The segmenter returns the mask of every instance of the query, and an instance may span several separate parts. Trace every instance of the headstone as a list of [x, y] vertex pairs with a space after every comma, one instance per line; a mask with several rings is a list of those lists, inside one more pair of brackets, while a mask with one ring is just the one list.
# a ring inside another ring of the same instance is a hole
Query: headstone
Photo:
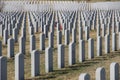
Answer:
[[75, 59], [76, 49], [75, 51], [76, 47], [75, 49], [76, 44], [73, 42], [72, 41], [69, 45], [69, 66], [73, 65], [74, 63], [75, 65]]
[[79, 27], [79, 40], [82, 40], [83, 38], [83, 28], [81, 27]]
[[53, 49], [54, 45], [54, 36], [52, 32], [51, 31], [48, 35], [48, 40], [49, 38], [48, 42], [49, 40], [49, 47], [52, 47]]
[[14, 28], [13, 31], [13, 38], [16, 43], [18, 40], [18, 35], [17, 28]]
[[2, 56], [2, 41], [0, 41], [0, 56]]
[[116, 20], [116, 33], [119, 33], [120, 31], [119, 23], [120, 23], [119, 21], [118, 23]]
[[14, 39], [13, 38], [9, 38], [8, 41], [8, 45], [7, 48], [8, 46], [7, 50], [8, 48], [7, 52], [8, 50], [7, 57], [9, 58], [14, 57]]
[[89, 38], [88, 43], [88, 58], [90, 59], [94, 58], [94, 40], [91, 38]]
[[113, 62], [112, 64], [111, 62], [110, 69], [110, 80], [119, 80], [119, 64], [115, 62]]
[[107, 34], [110, 34], [110, 27], [108, 23], [107, 28]]
[[65, 61], [64, 58], [64, 53], [65, 53], [64, 49], [64, 45], [60, 44], [59, 46], [58, 44], [58, 68], [64, 68], [65, 63], [63, 62]]
[[106, 73], [104, 68], [103, 67], [99, 67], [98, 69], [97, 67], [96, 74], [96, 80], [106, 80]]
[[25, 42], [25, 38], [24, 37], [20, 37], [19, 40], [19, 53], [21, 53], [25, 54], [25, 46], [26, 46]]
[[95, 30], [95, 24], [94, 19], [91, 26], [92, 31], [93, 30]]
[[62, 31], [62, 35], [66, 34], [65, 33], [65, 31], [66, 27], [64, 22], [63, 24]]
[[110, 38], [109, 34], [106, 34], [105, 37], [105, 52], [107, 55], [110, 51]]
[[120, 49], [120, 31], [118, 34], [118, 49]]
[[85, 27], [85, 40], [88, 40], [89, 38], [89, 27]]
[[80, 73], [79, 80], [90, 80], [90, 75], [87, 73], [82, 73], [81, 75]]
[[72, 29], [71, 22], [68, 22], [68, 27], [69, 33], [72, 33]]
[[12, 35], [12, 29], [13, 29], [11, 25], [9, 23], [8, 25], [8, 34], [11, 35]]
[[38, 26], [38, 22], [34, 22], [34, 32], [37, 33], [39, 31]]
[[44, 26], [44, 30], [45, 38], [48, 38], [48, 28], [45, 24]]
[[15, 55], [15, 80], [24, 80], [24, 54], [20, 53], [19, 53]]
[[0, 80], [7, 80], [7, 58], [2, 56], [0, 56]]
[[80, 40], [79, 43], [79, 62], [83, 62], [85, 59], [85, 41], [84, 40]]
[[7, 43], [8, 37], [8, 30], [6, 29], [4, 29], [3, 36], [3, 42], [6, 46]]
[[105, 34], [106, 30], [104, 23], [102, 26], [102, 37], [104, 37], [106, 33]]
[[112, 29], [112, 33], [115, 33], [115, 29], [114, 20], [112, 23], [112, 27], [111, 25]]
[[68, 45], [69, 43], [70, 35], [69, 34], [69, 30], [65, 30], [65, 45]]
[[60, 29], [59, 23], [56, 23], [56, 30], [57, 32], [61, 30]]
[[117, 49], [117, 41], [116, 38], [117, 40], [116, 34], [117, 33], [112, 33], [112, 51], [116, 51]]
[[102, 56], [102, 39], [99, 35], [97, 38], [97, 56]]
[[54, 35], [54, 27], [52, 22], [50, 25], [50, 32], [53, 32]]
[[30, 52], [31, 52], [36, 49], [36, 39], [34, 35], [30, 35]]
[[72, 31], [72, 42], [76, 42], [76, 29], [73, 28]]
[[34, 35], [34, 28], [35, 27], [31, 26], [29, 28], [29, 33], [30, 35]]
[[97, 27], [96, 25], [97, 29], [97, 36], [100, 36], [100, 27], [97, 23]]
[[63, 32], [59, 31], [57, 33], [57, 45], [62, 44], [62, 33]]
[[21, 32], [21, 36], [24, 37], [24, 38], [26, 42], [26, 28], [24, 27], [22, 27]]
[[34, 77], [39, 75], [40, 73], [40, 52], [37, 50], [33, 50], [31, 54], [31, 76]]
[[45, 50], [45, 34], [41, 33], [43, 34], [40, 34], [40, 50]]
[[3, 27], [1, 23], [0, 25], [0, 35], [2, 38], [3, 34]]
[[45, 49], [45, 69], [46, 73], [53, 71], [53, 51], [51, 47], [49, 47]]

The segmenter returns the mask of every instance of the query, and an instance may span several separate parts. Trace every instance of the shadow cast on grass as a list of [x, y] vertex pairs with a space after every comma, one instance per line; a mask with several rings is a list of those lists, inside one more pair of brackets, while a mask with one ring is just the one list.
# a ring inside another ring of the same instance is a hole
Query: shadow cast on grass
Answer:
[[71, 66], [67, 66], [67, 67], [61, 69], [53, 70], [54, 71], [47, 74], [43, 74], [39, 76], [32, 79], [33, 78], [29, 79], [25, 79], [28, 80], [45, 80], [54, 79], [58, 77], [59, 76], [65, 75], [69, 73], [76, 72], [74, 71], [79, 71], [79, 72], [83, 70], [87, 67], [89, 67], [99, 63], [105, 60], [108, 60], [112, 57], [113, 58], [117, 56], [120, 56], [120, 51], [116, 51], [118, 52], [113, 52], [109, 54], [103, 54], [103, 55], [99, 57], [95, 57], [94, 59], [88, 60], [90, 59], [83, 61], [85, 62], [79, 63], [78, 62]]

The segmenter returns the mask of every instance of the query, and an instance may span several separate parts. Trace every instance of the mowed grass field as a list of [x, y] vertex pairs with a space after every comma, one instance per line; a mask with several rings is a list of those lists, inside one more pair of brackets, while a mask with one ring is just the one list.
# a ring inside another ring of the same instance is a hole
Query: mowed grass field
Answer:
[[[90, 73], [91, 77], [91, 80], [95, 80], [95, 71], [97, 67], [102, 67], [104, 66], [106, 70], [107, 74], [107, 80], [109, 80], [109, 67], [111, 62], [116, 62], [120, 63], [120, 52], [119, 50], [115, 52], [110, 52], [112, 53], [106, 54], [104, 52], [104, 37], [102, 40], [102, 47], [103, 53], [102, 51], [103, 56], [99, 57], [96, 57], [96, 45], [97, 47], [96, 40], [96, 31], [90, 31], [90, 37], [94, 39], [94, 52], [95, 58], [91, 60], [88, 59], [88, 43], [89, 42], [85, 41], [85, 49], [86, 61], [82, 63], [81, 63], [77, 60], [79, 60], [79, 38], [78, 31], [76, 32], [77, 34], [76, 51], [76, 64], [72, 66], [69, 66], [68, 63], [68, 57], [69, 51], [68, 46], [65, 46], [65, 68], [61, 69], [58, 69], [57, 66], [57, 57], [58, 59], [57, 50], [57, 43], [56, 30], [55, 28], [54, 41], [53, 62], [54, 68], [53, 66], [54, 71], [46, 74], [45, 71], [45, 51], [40, 51], [40, 76], [35, 77], [31, 77], [31, 56], [29, 50], [30, 46], [28, 45], [30, 44], [29, 37], [28, 24], [28, 20], [27, 18], [26, 25], [27, 23], [27, 27], [26, 32], [27, 30], [26, 50], [25, 61], [24, 65], [25, 69], [25, 79], [28, 80], [78, 80], [80, 73], [86, 72]], [[8, 80], [14, 80], [15, 72], [14, 58], [7, 60], [7, 70]], [[39, 37], [41, 32], [35, 34], [36, 38], [36, 49], [40, 50], [39, 49]], [[7, 45], [3, 45], [2, 47], [2, 51], [4, 56], [7, 56]], [[15, 54], [19, 53], [19, 40], [18, 43], [15, 43]], [[48, 45], [48, 39], [46, 39], [45, 42], [46, 48]], [[64, 44], [64, 35], [62, 38], [62, 44]], [[70, 43], [72, 40], [72, 35], [70, 35]], [[110, 38], [110, 47], [112, 43], [111, 39]], [[21, 32], [22, 31], [18, 32], [21, 33]], [[84, 35], [86, 34], [84, 33], [83, 33]], [[3, 39], [1, 38], [0, 38], [1, 40]], [[26, 17], [28, 18], [28, 16]], [[20, 34], [19, 35], [20, 37]]]

